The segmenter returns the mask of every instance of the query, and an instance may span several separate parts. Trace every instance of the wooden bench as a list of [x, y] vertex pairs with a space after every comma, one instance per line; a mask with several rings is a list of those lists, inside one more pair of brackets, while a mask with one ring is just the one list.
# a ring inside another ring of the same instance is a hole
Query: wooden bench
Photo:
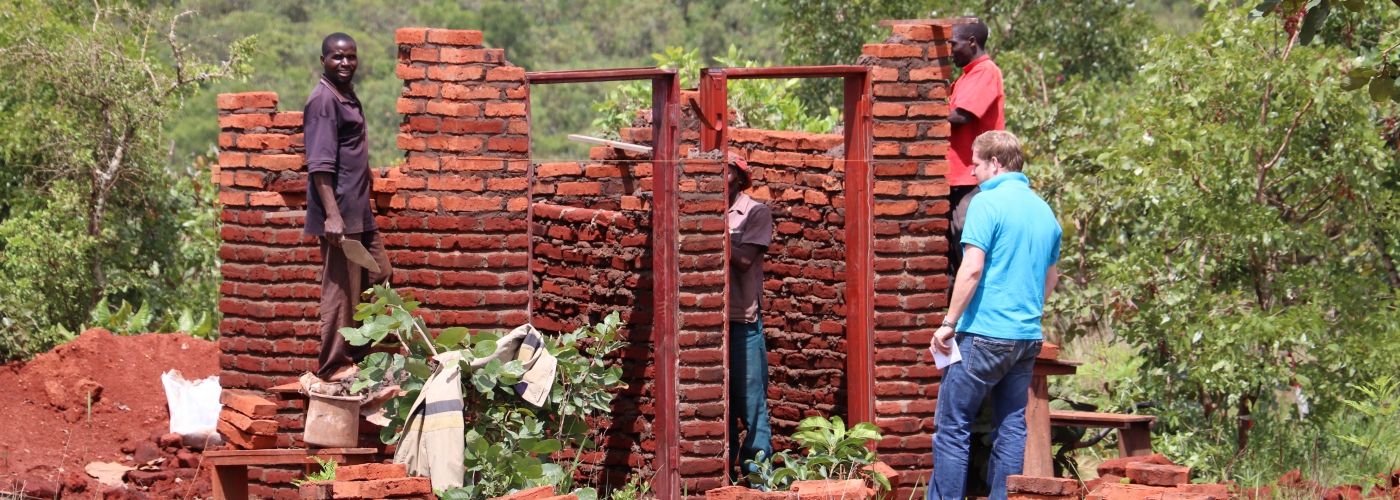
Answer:
[[247, 450], [217, 450], [204, 452], [203, 462], [212, 468], [212, 483], [214, 499], [243, 500], [248, 499], [248, 487], [247, 466], [295, 465], [319, 466], [315, 459], [333, 460], [342, 465], [362, 464], [371, 461], [379, 451], [374, 448], [327, 448], [325, 449], [269, 449]]
[[1119, 431], [1119, 456], [1131, 456], [1148, 455], [1152, 453], [1150, 430], [1157, 417], [1150, 415], [1104, 413], [1061, 410], [1050, 410], [1050, 424], [1056, 426], [1091, 428], [1113, 428]]

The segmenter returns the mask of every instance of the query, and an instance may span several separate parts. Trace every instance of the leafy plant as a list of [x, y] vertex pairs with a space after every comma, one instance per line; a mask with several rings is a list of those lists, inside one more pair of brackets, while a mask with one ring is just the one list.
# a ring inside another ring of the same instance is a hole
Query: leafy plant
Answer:
[[1364, 397], [1357, 400], [1347, 399], [1343, 402], [1355, 412], [1355, 416], [1366, 424], [1357, 428], [1368, 432], [1362, 433], [1354, 429], [1337, 436], [1359, 449], [1358, 458], [1365, 468], [1360, 469], [1349, 475], [1352, 481], [1374, 487], [1382, 486], [1382, 481], [1376, 475], [1363, 473], [1367, 471], [1393, 472], [1400, 464], [1400, 426], [1395, 425], [1400, 419], [1400, 381], [1390, 375], [1384, 375], [1363, 385], [1352, 385], [1354, 389]]
[[[430, 361], [435, 354], [451, 350], [465, 351], [461, 362], [464, 398], [466, 486], [442, 492], [441, 498], [483, 498], [503, 495], [514, 489], [553, 484], [569, 491], [581, 451], [596, 447], [594, 438], [605, 430], [592, 427], [588, 418], [610, 410], [615, 391], [623, 387], [620, 366], [610, 366], [605, 357], [625, 345], [620, 336], [621, 319], [615, 311], [601, 322], [555, 338], [546, 338], [544, 348], [557, 358], [556, 379], [543, 406], [537, 408], [519, 399], [513, 388], [526, 371], [521, 362], [493, 360], [477, 369], [470, 362], [492, 356], [502, 335], [490, 332], [472, 333], [463, 327], [446, 328], [430, 338], [422, 319], [413, 314], [419, 304], [402, 296], [388, 286], [376, 286], [370, 293], [373, 300], [359, 304], [355, 317], [363, 326], [340, 330], [347, 340], [354, 345], [378, 344], [392, 337], [404, 348], [396, 353], [374, 352], [363, 361], [353, 391], [386, 382], [397, 383], [405, 393], [385, 405], [391, 421], [379, 436], [387, 444], [398, 440], [413, 404], [431, 372]], [[584, 488], [575, 492], [585, 497], [592, 489]]]
[[337, 462], [333, 459], [322, 459], [319, 457], [310, 457], [320, 465], [321, 469], [315, 472], [307, 474], [304, 478], [291, 480], [293, 485], [299, 487], [304, 484], [318, 482], [334, 481], [336, 476]]
[[750, 484], [761, 485], [770, 490], [786, 490], [794, 481], [822, 479], [848, 479], [860, 477], [871, 481], [884, 491], [889, 491], [891, 486], [887, 478], [878, 472], [864, 467], [876, 462], [875, 452], [868, 446], [881, 438], [878, 428], [873, 424], [864, 421], [848, 429], [841, 417], [826, 418], [821, 416], [812, 416], [802, 420], [792, 438], [806, 452], [794, 455], [785, 450], [775, 453], [773, 457], [760, 456], [751, 462], [757, 469], [749, 475]]
[[640, 473], [629, 476], [628, 481], [622, 486], [616, 489], [612, 490], [609, 496], [609, 500], [642, 500], [648, 497], [650, 493], [650, 481], [647, 474]]

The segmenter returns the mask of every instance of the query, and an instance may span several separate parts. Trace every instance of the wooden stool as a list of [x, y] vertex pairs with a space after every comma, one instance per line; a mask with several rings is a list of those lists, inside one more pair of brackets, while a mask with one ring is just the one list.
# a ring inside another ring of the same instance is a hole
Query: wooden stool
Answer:
[[1119, 431], [1119, 453], [1122, 457], [1148, 455], [1152, 453], [1150, 430], [1156, 416], [1148, 415], [1104, 413], [1060, 410], [1050, 410], [1050, 425], [1087, 428], [1113, 428]]
[[248, 486], [247, 467], [298, 464], [308, 466], [319, 464], [313, 459], [333, 460], [342, 465], [362, 464], [371, 461], [378, 452], [376, 448], [327, 448], [325, 449], [268, 449], [246, 450], [219, 450], [204, 452], [203, 461], [212, 468], [213, 496], [217, 499], [244, 500], [248, 498]]

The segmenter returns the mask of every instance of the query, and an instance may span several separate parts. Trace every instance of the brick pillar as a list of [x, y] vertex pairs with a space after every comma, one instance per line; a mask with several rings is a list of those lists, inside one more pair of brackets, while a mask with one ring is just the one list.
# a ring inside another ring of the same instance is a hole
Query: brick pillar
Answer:
[[680, 317], [679, 342], [679, 378], [680, 472], [683, 490], [693, 495], [723, 485], [726, 439], [724, 370], [726, 357], [724, 339], [727, 316], [725, 298], [727, 275], [724, 256], [726, 240], [723, 164], [712, 160], [684, 160], [679, 171], [679, 295]]
[[[222, 314], [219, 342], [222, 387], [258, 390], [295, 380], [302, 372], [314, 370], [320, 343], [316, 326], [320, 259], [313, 239], [302, 235], [303, 218], [285, 213], [304, 207], [306, 178], [303, 167], [302, 112], [277, 112], [278, 96], [268, 91], [237, 94], [222, 94], [217, 97], [220, 129], [217, 175], [222, 206], [220, 256], [223, 261], [220, 307]], [[277, 418], [280, 429], [278, 447], [298, 446], [305, 408], [300, 401], [280, 403]], [[252, 468], [250, 492], [261, 497], [275, 494], [277, 486], [300, 476], [294, 469]]]
[[524, 69], [508, 65], [502, 49], [483, 48], [481, 31], [401, 28], [394, 35], [399, 47], [397, 73], [405, 83], [396, 109], [404, 116], [397, 142], [406, 155], [384, 224], [390, 257], [396, 268], [394, 285], [422, 300], [426, 321], [433, 327], [464, 326], [474, 329], [509, 329], [528, 321], [529, 282], [528, 257], [528, 108]]
[[881, 459], [897, 469], [919, 472], [902, 475], [896, 498], [909, 497], [916, 482], [925, 485], [932, 466], [931, 445], [937, 374], [926, 348], [946, 309], [949, 291], [947, 230], [950, 211], [946, 178], [949, 127], [947, 99], [951, 69], [949, 38], [951, 21], [929, 20], [893, 26], [893, 35], [880, 44], [865, 45], [860, 63], [872, 66], [873, 85], [875, 205], [875, 302], [876, 420], [885, 436], [878, 449]]

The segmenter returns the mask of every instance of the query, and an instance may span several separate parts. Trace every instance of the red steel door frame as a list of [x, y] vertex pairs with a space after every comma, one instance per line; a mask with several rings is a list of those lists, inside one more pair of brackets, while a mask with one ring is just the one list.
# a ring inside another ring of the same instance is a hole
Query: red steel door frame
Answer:
[[[652, 260], [654, 309], [652, 339], [656, 366], [655, 395], [656, 400], [655, 433], [657, 448], [653, 489], [661, 500], [673, 500], [680, 497], [679, 463], [678, 362], [678, 270], [677, 249], [679, 212], [677, 198], [678, 174], [679, 81], [675, 70], [652, 68], [530, 72], [526, 73], [527, 93], [530, 85], [642, 80], [650, 80], [652, 85], [653, 141]], [[532, 195], [535, 182], [534, 164], [532, 160], [527, 174]]]
[[845, 229], [846, 233], [847, 379], [847, 419], [852, 423], [874, 421], [873, 293], [874, 289], [873, 242], [873, 170], [871, 166], [872, 99], [869, 69], [865, 65], [746, 68], [708, 68], [702, 71], [699, 92], [700, 138], [702, 151], [720, 150], [727, 155], [729, 141], [727, 80], [794, 78], [842, 78], [844, 82], [844, 126], [845, 166], [844, 187], [846, 203]]

